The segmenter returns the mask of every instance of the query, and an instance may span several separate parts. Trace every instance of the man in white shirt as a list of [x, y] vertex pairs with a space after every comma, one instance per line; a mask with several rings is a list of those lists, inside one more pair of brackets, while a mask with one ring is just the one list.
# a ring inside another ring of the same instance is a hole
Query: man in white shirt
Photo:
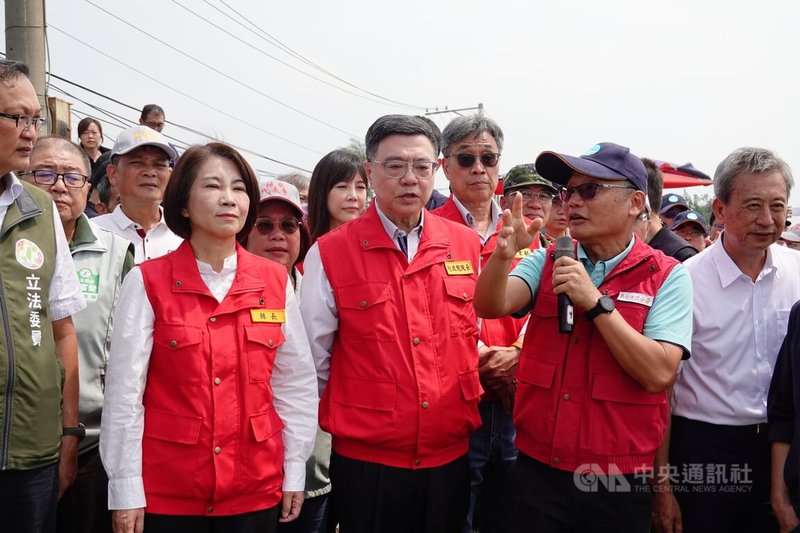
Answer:
[[120, 203], [112, 213], [96, 217], [92, 220], [100, 227], [111, 231], [127, 239], [134, 244], [136, 263], [164, 255], [176, 249], [183, 240], [169, 229], [164, 221], [163, 210], [160, 205], [171, 173], [170, 162], [178, 155], [160, 132], [138, 124], [120, 133], [112, 151], [111, 162], [107, 169], [110, 184], [118, 189]]
[[[661, 506], [673, 510], [659, 527], [670, 531], [682, 520], [684, 531], [778, 531], [770, 509], [770, 450], [767, 435], [767, 395], [777, 354], [785, 335], [790, 308], [800, 297], [800, 255], [775, 244], [784, 227], [787, 203], [793, 180], [788, 165], [768, 150], [741, 147], [719, 164], [714, 179], [715, 196], [712, 206], [716, 219], [726, 225], [719, 242], [684, 263], [692, 276], [694, 292], [694, 330], [691, 359], [684, 362], [674, 387], [672, 428], [670, 444], [670, 470], [655, 475], [670, 475], [678, 505]], [[672, 494], [666, 493], [656, 497], [672, 499]]]
[[75, 479], [79, 436], [77, 340], [71, 317], [85, 306], [63, 229], [51, 197], [33, 186], [21, 183], [14, 173], [28, 166], [38, 130], [46, 123], [35, 90], [28, 78], [28, 67], [21, 63], [2, 60], [0, 64], [0, 228], [0, 333], [3, 355], [0, 359], [0, 523], [3, 531], [48, 531], [54, 528], [57, 499]]

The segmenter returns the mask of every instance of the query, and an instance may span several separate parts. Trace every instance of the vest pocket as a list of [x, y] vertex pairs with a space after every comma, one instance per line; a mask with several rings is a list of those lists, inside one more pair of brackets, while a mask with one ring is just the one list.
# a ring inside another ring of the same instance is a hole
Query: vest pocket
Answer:
[[556, 365], [533, 358], [521, 357], [516, 375], [519, 382], [514, 409], [514, 422], [519, 432], [529, 436], [533, 436], [539, 441], [547, 441], [551, 439], [554, 428], [554, 419], [555, 413], [548, 412], [548, 407], [552, 402], [551, 397]]
[[241, 491], [248, 493], [279, 489], [284, 460], [283, 442], [281, 432], [285, 426], [272, 405], [266, 412], [251, 415], [249, 420], [250, 430], [246, 439], [242, 444], [242, 453], [241, 458], [244, 468], [241, 473], [243, 485]]
[[595, 454], [610, 455], [636, 455], [652, 453], [660, 444], [666, 422], [666, 396], [664, 392], [653, 394], [648, 392], [631, 378], [625, 375], [596, 373], [593, 378], [591, 400], [588, 413], [589, 429], [589, 451]]
[[171, 380], [198, 385], [202, 383], [206, 375], [207, 360], [203, 357], [199, 344], [203, 341], [203, 332], [201, 328], [183, 324], [173, 324], [156, 322], [154, 326], [153, 341], [154, 345], [153, 354], [150, 364], [152, 368], [162, 367], [166, 369], [163, 375], [170, 376]]
[[329, 432], [334, 435], [363, 441], [376, 445], [395, 444], [395, 406], [397, 384], [392, 380], [379, 380], [351, 377], [340, 377], [338, 382], [331, 380], [329, 384], [332, 404], [328, 413], [330, 422]]
[[473, 307], [474, 292], [476, 280], [472, 277], [455, 277], [447, 276], [443, 278], [450, 326], [450, 335], [460, 337], [477, 335], [477, 316]]
[[357, 284], [341, 286], [335, 293], [339, 315], [340, 334], [355, 339], [387, 341], [395, 340], [397, 335], [392, 326], [396, 321], [392, 313], [393, 309], [390, 300], [391, 292], [389, 283], [383, 282], [365, 282]]
[[182, 415], [146, 408], [145, 413], [144, 429], [142, 443], [142, 472], [146, 493], [165, 495], [175, 495], [188, 493], [195, 497], [203, 493], [202, 489], [198, 484], [197, 473], [200, 466], [200, 451], [197, 446], [201, 430], [202, 418]]
[[468, 423], [466, 434], [470, 434], [479, 427], [481, 426], [481, 419], [477, 405], [483, 392], [479, 378], [479, 371], [476, 369], [459, 372], [458, 376], [460, 389], [466, 412], [466, 419]]
[[277, 349], [285, 340], [280, 324], [244, 325], [245, 332], [248, 372], [248, 378], [250, 382], [265, 382], [270, 380]]

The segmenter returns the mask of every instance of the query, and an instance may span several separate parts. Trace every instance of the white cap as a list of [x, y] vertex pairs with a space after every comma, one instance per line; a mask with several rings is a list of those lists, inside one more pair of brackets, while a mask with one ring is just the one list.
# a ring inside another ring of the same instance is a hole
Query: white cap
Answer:
[[112, 151], [112, 156], [123, 155], [128, 153], [142, 146], [154, 146], [162, 149], [168, 156], [170, 160], [176, 159], [178, 155], [175, 149], [169, 144], [167, 140], [161, 133], [143, 125], [136, 125], [120, 133], [117, 138]]

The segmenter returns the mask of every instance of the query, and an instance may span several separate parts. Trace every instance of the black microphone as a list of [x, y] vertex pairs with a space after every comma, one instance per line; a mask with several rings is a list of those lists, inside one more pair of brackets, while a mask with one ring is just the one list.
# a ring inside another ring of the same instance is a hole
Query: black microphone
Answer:
[[[566, 293], [562, 293], [558, 295], [558, 320], [560, 333], [571, 333], [573, 329], [573, 320], [574, 316], [573, 305], [570, 299]], [[555, 259], [562, 257], [567, 257], [575, 259], [574, 245], [571, 237], [560, 237], [556, 240], [555, 253]]]

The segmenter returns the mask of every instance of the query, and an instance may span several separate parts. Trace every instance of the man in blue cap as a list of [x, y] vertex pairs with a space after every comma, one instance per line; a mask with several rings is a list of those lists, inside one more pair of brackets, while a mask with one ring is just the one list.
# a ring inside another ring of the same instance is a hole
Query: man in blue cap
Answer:
[[694, 210], [681, 212], [674, 220], [670, 228], [672, 231], [681, 237], [699, 251], [702, 251], [706, 245], [706, 239], [708, 235], [708, 226], [706, 221], [702, 214]]
[[[496, 248], [479, 277], [474, 302], [478, 314], [486, 319], [533, 309], [521, 352], [517, 376], [519, 382], [514, 415], [519, 453], [512, 475], [516, 493], [514, 516], [516, 530], [525, 530], [532, 524], [544, 531], [645, 531], [649, 529], [651, 496], [645, 479], [664, 435], [668, 416], [665, 390], [674, 380], [680, 359], [688, 356], [691, 339], [691, 288], [686, 270], [677, 261], [650, 247], [632, 234], [635, 223], [645, 207], [647, 175], [642, 162], [625, 147], [601, 142], [579, 157], [543, 151], [534, 164], [543, 178], [565, 187], [562, 194], [571, 236], [577, 240], [531, 253], [508, 275], [508, 267], [518, 249], [528, 245], [542, 224], [538, 219], [526, 226], [522, 214], [521, 198], [516, 198], [510, 212], [506, 209]], [[561, 327], [571, 315], [561, 304], [574, 310], [571, 329]]]

